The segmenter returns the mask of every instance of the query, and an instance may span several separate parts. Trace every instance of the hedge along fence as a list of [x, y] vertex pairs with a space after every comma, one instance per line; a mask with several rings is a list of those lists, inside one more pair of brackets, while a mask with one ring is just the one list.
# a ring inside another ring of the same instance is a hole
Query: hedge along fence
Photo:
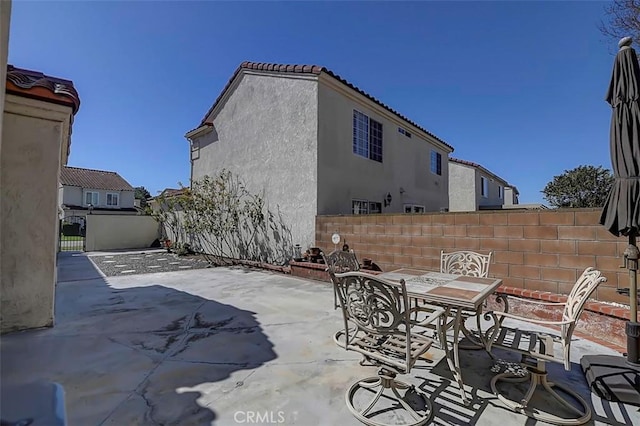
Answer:
[[355, 250], [359, 258], [369, 257], [384, 270], [411, 267], [432, 270], [439, 270], [440, 251], [469, 250], [484, 252], [493, 251], [494, 255], [490, 269], [490, 275], [502, 279], [505, 286], [537, 291], [568, 294], [578, 277], [586, 267], [592, 266], [602, 271], [608, 280], [597, 288], [594, 298], [606, 302], [629, 303], [629, 296], [617, 294], [616, 289], [629, 287], [628, 270], [619, 268], [623, 263], [623, 253], [629, 243], [626, 237], [614, 237], [599, 222], [601, 209], [560, 209], [527, 211], [488, 211], [457, 213], [395, 214], [339, 216], [317, 216], [316, 221], [316, 245], [325, 250], [333, 250], [331, 235], [337, 232], [350, 248]]

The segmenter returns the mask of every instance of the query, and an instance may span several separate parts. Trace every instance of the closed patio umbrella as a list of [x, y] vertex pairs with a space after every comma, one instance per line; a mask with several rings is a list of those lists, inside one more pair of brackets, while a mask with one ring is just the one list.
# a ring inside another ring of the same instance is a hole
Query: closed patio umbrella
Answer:
[[640, 325], [637, 321], [637, 275], [639, 251], [636, 245], [636, 238], [640, 231], [640, 70], [635, 50], [631, 46], [632, 38], [626, 37], [619, 41], [620, 49], [615, 59], [611, 80], [606, 98], [612, 109], [610, 133], [610, 152], [615, 181], [601, 215], [600, 223], [616, 236], [627, 236], [630, 244], [625, 251], [625, 265], [629, 269], [630, 285], [630, 307], [631, 319], [626, 326], [628, 353], [628, 363], [639, 364], [640, 340], [638, 336]]

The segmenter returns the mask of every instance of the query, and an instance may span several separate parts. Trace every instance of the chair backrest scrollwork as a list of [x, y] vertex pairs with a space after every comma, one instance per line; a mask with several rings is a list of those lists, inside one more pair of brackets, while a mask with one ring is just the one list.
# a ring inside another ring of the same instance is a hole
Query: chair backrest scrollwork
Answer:
[[[412, 365], [409, 308], [409, 304], [404, 280], [397, 284], [362, 272], [350, 272], [336, 275], [336, 291], [343, 314], [347, 342], [361, 330], [373, 338], [399, 334], [407, 343], [405, 363], [404, 368], [409, 369]], [[376, 343], [372, 341], [372, 351]]]
[[322, 253], [323, 260], [327, 266], [327, 271], [331, 274], [342, 273], [346, 272], [357, 271], [360, 269], [358, 260], [355, 253], [346, 251], [336, 250], [326, 256]]
[[584, 309], [586, 303], [599, 284], [608, 280], [603, 276], [601, 272], [591, 267], [587, 267], [583, 272], [574, 285], [565, 303], [562, 320], [569, 323], [561, 325], [561, 337], [565, 351], [565, 367], [570, 368], [569, 359], [570, 341], [578, 320]]
[[441, 261], [440, 272], [445, 273], [478, 277], [484, 278], [488, 277], [490, 262], [491, 262], [492, 252], [485, 254], [478, 253], [471, 251], [458, 251], [447, 253], [441, 250]]

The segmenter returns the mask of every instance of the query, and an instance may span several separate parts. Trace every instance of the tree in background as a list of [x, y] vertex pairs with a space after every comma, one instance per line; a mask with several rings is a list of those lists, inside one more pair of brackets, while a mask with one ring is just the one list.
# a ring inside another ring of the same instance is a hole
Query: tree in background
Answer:
[[134, 198], [140, 200], [140, 207], [144, 209], [147, 205], [147, 200], [152, 197], [150, 193], [144, 186], [134, 187]]
[[612, 2], [608, 2], [604, 7], [606, 18], [600, 23], [599, 28], [602, 34], [616, 43], [622, 38], [627, 36], [631, 36], [635, 43], [640, 43], [640, 0], [613, 0]]
[[573, 208], [596, 207], [602, 207], [605, 203], [614, 181], [611, 171], [600, 166], [579, 166], [572, 170], [567, 170], [562, 174], [554, 177], [552, 181], [548, 183], [542, 191], [544, 197], [551, 206], [556, 208], [563, 207]]

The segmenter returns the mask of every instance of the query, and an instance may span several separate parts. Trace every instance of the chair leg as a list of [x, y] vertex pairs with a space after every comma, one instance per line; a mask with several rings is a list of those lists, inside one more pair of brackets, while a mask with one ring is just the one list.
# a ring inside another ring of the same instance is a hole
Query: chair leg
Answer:
[[[512, 382], [517, 381], [522, 381], [523, 378], [507, 372], [496, 375], [491, 381], [491, 388], [495, 395], [507, 406], [514, 411], [524, 414], [534, 419], [558, 425], [581, 425], [589, 421], [591, 417], [591, 410], [587, 402], [579, 395], [566, 387], [547, 381], [547, 371], [533, 368], [528, 368], [530, 385], [524, 396], [519, 403], [508, 399], [499, 392], [497, 388], [497, 382], [500, 381]], [[566, 408], [573, 412], [578, 417], [570, 418], [566, 418], [553, 415], [549, 413], [530, 408], [528, 404], [538, 388], [539, 384], [552, 396]], [[552, 388], [557, 388], [575, 400], [581, 407], [576, 407]]]
[[[378, 417], [387, 410], [381, 410], [373, 415], [369, 415], [384, 393], [385, 390], [389, 389], [393, 395], [385, 395], [385, 397], [394, 401], [398, 402], [403, 409], [410, 414], [413, 419], [404, 423], [400, 423], [405, 426], [418, 426], [426, 424], [431, 418], [433, 411], [432, 404], [427, 395], [415, 388], [414, 386], [404, 382], [396, 380], [396, 373], [385, 368], [381, 368], [378, 372], [378, 376], [369, 377], [358, 381], [351, 386], [346, 392], [345, 397], [347, 406], [353, 415], [360, 421], [365, 424], [372, 426], [387, 426], [387, 424], [376, 420], [375, 417]], [[353, 402], [355, 394], [361, 389], [365, 389], [369, 391], [375, 391], [373, 398], [362, 408], [356, 408]], [[406, 398], [409, 392], [416, 393], [424, 402], [426, 413], [421, 415], [407, 403]], [[406, 390], [405, 395], [401, 396], [398, 390]], [[395, 422], [398, 418], [394, 418], [394, 424], [400, 424]]]

